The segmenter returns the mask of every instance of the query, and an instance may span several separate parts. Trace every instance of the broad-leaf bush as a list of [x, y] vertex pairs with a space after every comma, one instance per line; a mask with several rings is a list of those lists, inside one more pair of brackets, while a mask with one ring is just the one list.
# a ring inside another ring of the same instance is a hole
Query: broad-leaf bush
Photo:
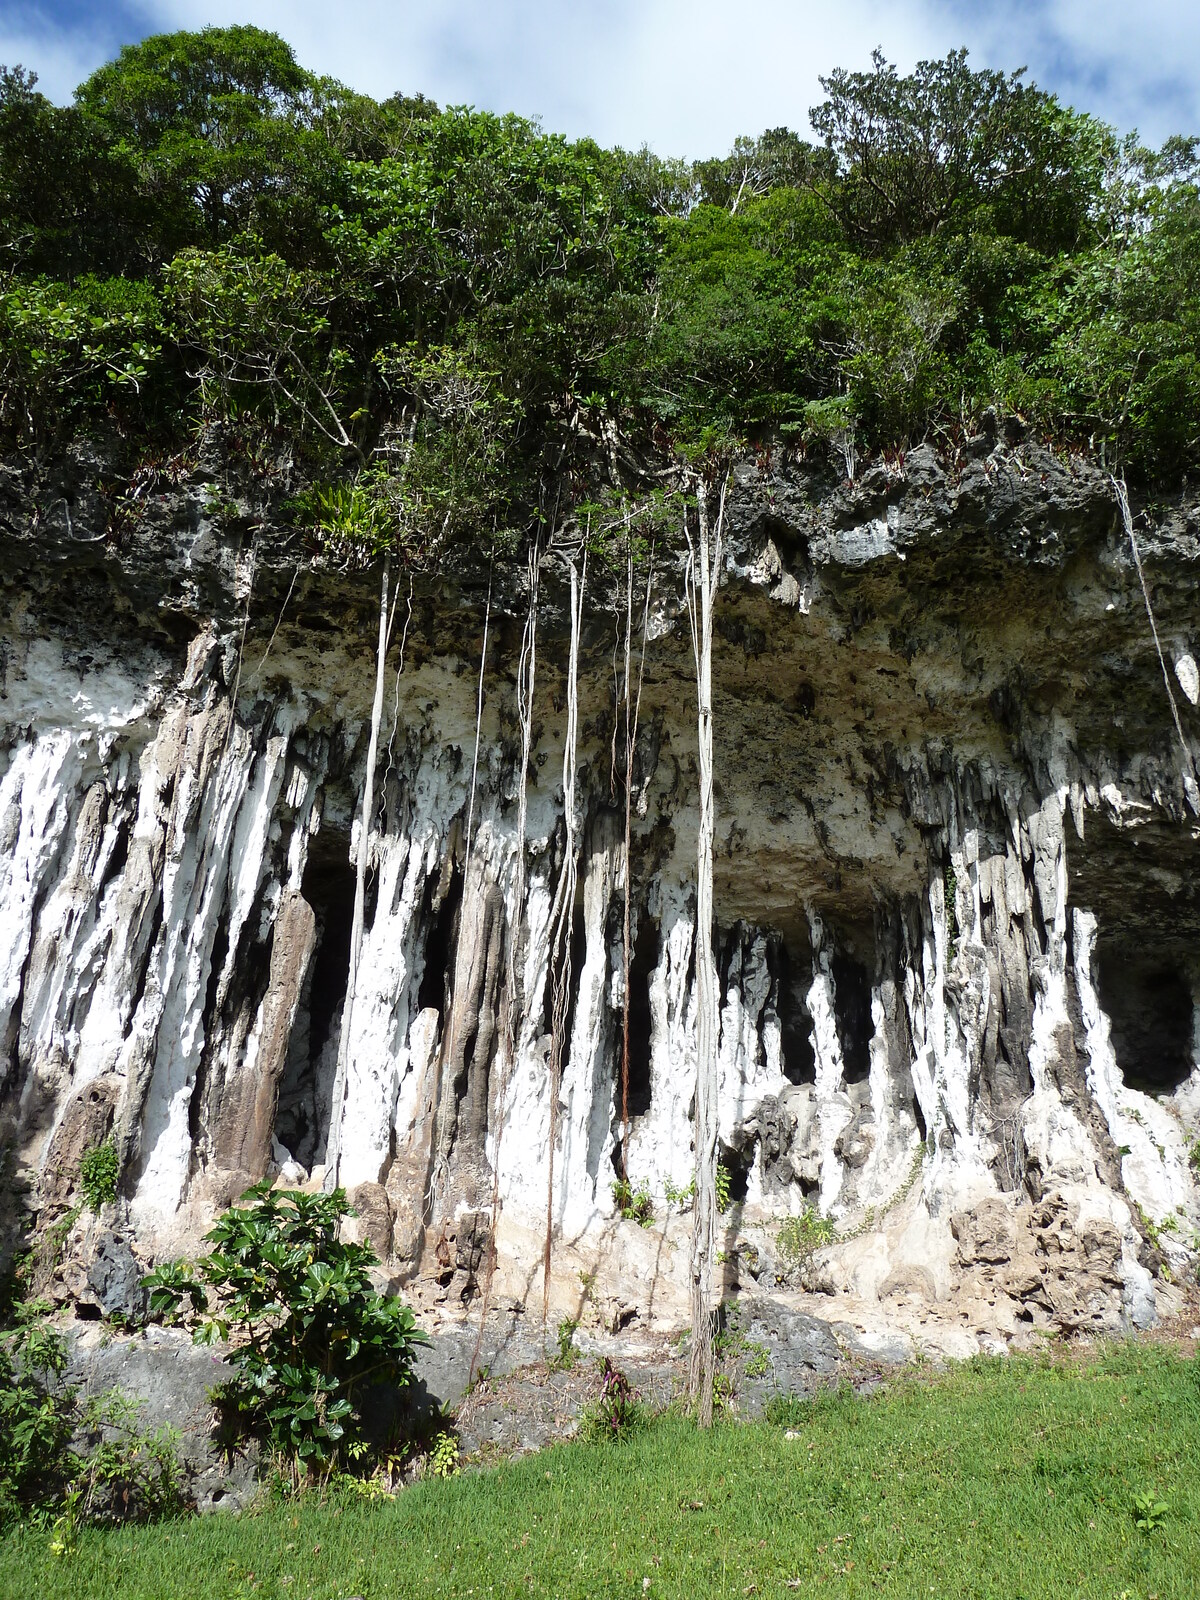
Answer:
[[12, 1328], [0, 1335], [0, 1526], [28, 1515], [45, 1520], [57, 1513], [59, 1536], [67, 1543], [78, 1524], [101, 1521], [149, 1520], [182, 1510], [185, 1496], [176, 1451], [177, 1437], [171, 1428], [142, 1429], [139, 1419], [141, 1405], [114, 1389], [87, 1399], [65, 1381], [68, 1353], [64, 1336], [45, 1319], [50, 1306], [34, 1300], [17, 1306]]
[[173, 1318], [189, 1307], [199, 1319], [193, 1333], [197, 1343], [230, 1342], [226, 1357], [235, 1375], [213, 1391], [213, 1398], [233, 1432], [257, 1437], [272, 1451], [312, 1473], [359, 1466], [368, 1461], [374, 1437], [370, 1409], [387, 1389], [403, 1389], [411, 1382], [416, 1349], [429, 1341], [416, 1327], [412, 1312], [398, 1297], [377, 1293], [368, 1275], [377, 1258], [369, 1247], [339, 1238], [339, 1225], [354, 1213], [341, 1189], [325, 1195], [279, 1190], [261, 1183], [242, 1197], [247, 1203], [226, 1210], [206, 1237], [213, 1250], [195, 1264], [174, 1261], [148, 1276], [152, 1313]]

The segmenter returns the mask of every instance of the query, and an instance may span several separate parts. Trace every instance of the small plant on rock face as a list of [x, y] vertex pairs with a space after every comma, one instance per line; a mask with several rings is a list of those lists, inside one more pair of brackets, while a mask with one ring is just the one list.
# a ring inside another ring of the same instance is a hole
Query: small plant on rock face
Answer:
[[615, 1181], [612, 1186], [613, 1198], [622, 1219], [633, 1221], [646, 1229], [654, 1225], [653, 1203], [648, 1184], [643, 1182], [635, 1190], [627, 1179], [622, 1178]]
[[730, 1169], [723, 1160], [718, 1160], [715, 1177], [715, 1191], [718, 1211], [723, 1214], [727, 1211], [730, 1206], [732, 1174]]
[[229, 1340], [233, 1377], [213, 1391], [213, 1399], [233, 1431], [258, 1437], [281, 1456], [310, 1473], [362, 1466], [369, 1455], [367, 1397], [384, 1384], [400, 1389], [410, 1383], [416, 1346], [429, 1342], [415, 1326], [411, 1310], [397, 1298], [377, 1293], [368, 1275], [376, 1259], [370, 1247], [338, 1239], [339, 1221], [353, 1213], [341, 1189], [325, 1196], [275, 1190], [262, 1183], [243, 1196], [250, 1204], [228, 1209], [207, 1236], [213, 1251], [194, 1266], [182, 1261], [165, 1265], [147, 1278], [153, 1314], [177, 1316], [186, 1300], [201, 1319], [193, 1335], [198, 1344]]
[[814, 1256], [819, 1249], [832, 1242], [834, 1235], [833, 1223], [814, 1207], [807, 1204], [799, 1214], [785, 1220], [778, 1233], [776, 1243], [780, 1259], [787, 1275], [796, 1277], [803, 1285], [811, 1275]]
[[580, 1352], [574, 1343], [574, 1337], [579, 1325], [578, 1320], [564, 1319], [559, 1323], [557, 1331], [558, 1354], [551, 1358], [549, 1365], [552, 1370], [568, 1370], [576, 1364], [580, 1357]]
[[80, 1161], [79, 1174], [80, 1185], [89, 1208], [97, 1213], [103, 1205], [112, 1203], [116, 1198], [119, 1173], [119, 1163], [115, 1142], [110, 1138], [101, 1144], [84, 1152]]
[[695, 1195], [695, 1181], [694, 1176], [685, 1187], [678, 1186], [669, 1177], [664, 1180], [663, 1190], [664, 1198], [668, 1205], [676, 1206], [681, 1211], [690, 1208], [694, 1201]]

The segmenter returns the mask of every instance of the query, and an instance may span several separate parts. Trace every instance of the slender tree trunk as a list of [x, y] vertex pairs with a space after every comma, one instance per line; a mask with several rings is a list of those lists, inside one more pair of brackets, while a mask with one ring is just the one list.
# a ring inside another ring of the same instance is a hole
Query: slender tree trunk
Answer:
[[717, 976], [713, 950], [713, 855], [714, 821], [712, 711], [712, 610], [720, 572], [725, 493], [721, 499], [715, 530], [710, 530], [705, 485], [697, 484], [698, 546], [690, 564], [690, 611], [698, 700], [699, 818], [697, 853], [697, 904], [695, 938], [697, 999], [697, 1053], [694, 1223], [691, 1256], [692, 1341], [690, 1387], [702, 1427], [712, 1425], [715, 1360], [716, 1307], [713, 1286], [716, 1241], [717, 1055], [718, 1001]]
[[624, 842], [622, 1054], [621, 1059], [621, 1177], [629, 1184], [628, 1155], [629, 1127], [629, 1084], [630, 1062], [629, 1025], [630, 1017], [629, 994], [631, 959], [631, 815], [633, 746], [636, 735], [631, 728], [631, 693], [630, 674], [633, 578], [633, 555], [628, 515], [626, 519], [627, 561], [626, 611], [624, 646], [625, 793]]
[[525, 1012], [522, 958], [526, 872], [525, 855], [527, 816], [527, 774], [531, 750], [533, 705], [536, 670], [536, 642], [541, 549], [536, 542], [528, 562], [529, 599], [517, 675], [517, 708], [521, 731], [521, 743], [511, 921], [509, 931], [506, 996], [503, 1007], [502, 1036], [495, 1101], [496, 1117], [489, 1240], [481, 1300], [479, 1325], [468, 1376], [473, 1378], [482, 1346], [497, 1258], [496, 1235], [500, 1205], [501, 1150], [508, 1085], [524, 1021]]
[[578, 836], [576, 812], [576, 784], [578, 728], [578, 657], [586, 573], [586, 549], [580, 575], [572, 559], [570, 570], [571, 631], [567, 687], [567, 724], [564, 742], [563, 775], [565, 838], [564, 861], [550, 921], [548, 977], [551, 988], [551, 1021], [546, 1225], [543, 1255], [543, 1338], [546, 1330], [552, 1257], [555, 1155], [558, 1132], [558, 1107], [572, 972], [571, 928], [573, 923], [577, 882]]
[[356, 879], [346, 994], [343, 1006], [327, 1148], [325, 1185], [330, 1189], [339, 1183], [345, 1097], [353, 1010], [363, 935], [366, 878], [369, 850], [369, 839], [374, 810], [374, 778], [384, 698], [386, 653], [390, 627], [389, 598], [391, 567], [390, 554], [385, 552], [382, 565], [380, 609], [375, 682], [356, 863]]

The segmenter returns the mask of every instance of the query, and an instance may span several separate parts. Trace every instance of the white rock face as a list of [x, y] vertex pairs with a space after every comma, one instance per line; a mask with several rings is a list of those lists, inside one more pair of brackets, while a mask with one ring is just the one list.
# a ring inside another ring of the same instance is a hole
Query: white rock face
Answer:
[[1192, 706], [1200, 705], [1200, 671], [1194, 658], [1189, 652], [1183, 652], [1176, 656], [1174, 664], [1175, 675], [1183, 692]]
[[[648, 699], [638, 757], [633, 860], [627, 863], [605, 671], [584, 686], [579, 858], [561, 1087], [551, 1106], [552, 908], [563, 869], [561, 699], [553, 682], [539, 692], [525, 840], [518, 840], [507, 682], [489, 683], [467, 853], [476, 682], [470, 664], [431, 654], [396, 681], [370, 822], [368, 912], [353, 1003], [344, 1100], [330, 1103], [343, 1011], [369, 666], [339, 646], [318, 659], [303, 639], [275, 647], [272, 691], [245, 685], [233, 706], [235, 644], [202, 628], [181, 670], [164, 659], [78, 674], [39, 639], [11, 666], [0, 728], [0, 1082], [24, 1164], [48, 1174], [81, 1093], [98, 1079], [116, 1084], [115, 1127], [133, 1224], [150, 1246], [189, 1237], [256, 1179], [346, 1186], [395, 1270], [471, 1287], [495, 1200], [509, 1284], [528, 1294], [548, 1214], [564, 1272], [652, 1273], [660, 1300], [683, 1282], [695, 1067], [694, 916], [695, 730], [670, 674]], [[731, 1254], [745, 1229], [771, 1254], [780, 1220], [818, 1207], [846, 1236], [829, 1259], [843, 1289], [867, 1301], [958, 1296], [983, 1235], [965, 1216], [1013, 1217], [1012, 1269], [992, 1286], [996, 1328], [1025, 1314], [1098, 1327], [1111, 1300], [1128, 1323], [1154, 1314], [1149, 1244], [1180, 1266], [1199, 1214], [1188, 1152], [1200, 1122], [1200, 960], [1182, 935], [1145, 975], [1112, 875], [1136, 869], [1169, 911], [1188, 904], [1188, 875], [1166, 859], [1188, 832], [1159, 758], [1081, 757], [1072, 728], [1051, 723], [1017, 755], [985, 740], [958, 761], [913, 742], [893, 761], [891, 797], [865, 804], [862, 774], [823, 770], [820, 808], [800, 803], [790, 777], [758, 779], [751, 795], [731, 755], [718, 819], [719, 1137], [737, 1205], [728, 1215]], [[621, 1008], [631, 1011], [630, 1183], [651, 1195], [661, 1250], [619, 1218], [612, 1188], [621, 1168]], [[790, 577], [774, 544], [742, 573], [788, 607], [789, 626], [808, 626], [820, 583]], [[1086, 1305], [1072, 1303], [1045, 1263], [1078, 1241], [1120, 1264]], [[1170, 1002], [1164, 1061], [1142, 1060], [1135, 1027], [1157, 983]], [[844, 536], [849, 566], [896, 558], [898, 529], [872, 521]], [[631, 871], [636, 954], [626, 997], [620, 908]], [[924, 659], [913, 670], [926, 703], [944, 691], [946, 667]], [[730, 692], [724, 713], [747, 747], [758, 737]], [[1195, 705], [1195, 664], [1180, 655], [1175, 675]], [[341, 1122], [337, 1171], [325, 1167], [332, 1119]], [[513, 901], [519, 850], [525, 850], [525, 894]], [[804, 679], [801, 717], [821, 702]]]

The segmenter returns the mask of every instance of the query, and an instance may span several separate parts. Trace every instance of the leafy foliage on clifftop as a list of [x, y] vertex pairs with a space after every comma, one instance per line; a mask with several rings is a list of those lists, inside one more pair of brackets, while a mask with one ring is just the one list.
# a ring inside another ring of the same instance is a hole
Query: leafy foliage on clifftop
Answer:
[[928, 438], [949, 441], [1007, 417], [1165, 483], [1200, 465], [1200, 145], [1180, 138], [1154, 153], [1012, 75], [972, 70], [963, 51], [901, 75], [878, 55], [867, 73], [832, 72], [811, 118], [818, 145], [781, 128], [738, 143], [729, 157], [690, 164], [549, 135], [532, 123], [398, 95], [379, 103], [302, 69], [283, 40], [249, 26], [156, 36], [126, 50], [82, 84], [71, 107], [54, 107], [21, 68], [0, 71], [0, 427], [21, 443], [53, 441], [89, 415], [109, 413], [128, 436], [166, 450], [215, 428], [287, 440], [313, 483], [354, 482], [414, 556], [455, 538], [514, 537], [605, 485], [653, 482], [671, 463], [772, 438], [846, 462]]

